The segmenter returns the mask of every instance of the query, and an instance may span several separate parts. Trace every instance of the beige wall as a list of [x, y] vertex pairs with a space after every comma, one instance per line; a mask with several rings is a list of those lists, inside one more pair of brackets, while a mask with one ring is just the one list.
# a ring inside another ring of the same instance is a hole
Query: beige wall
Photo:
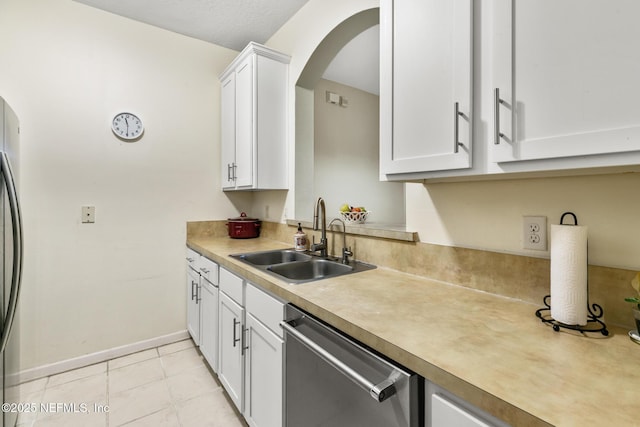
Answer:
[[[186, 329], [184, 271], [185, 221], [237, 216], [237, 209], [219, 189], [219, 85], [217, 76], [235, 56], [236, 52], [129, 20], [68, 0], [3, 0], [0, 4], [0, 92], [21, 119], [21, 188], [25, 233], [25, 267], [21, 311], [23, 370]], [[114, 114], [124, 110], [138, 113], [146, 125], [144, 137], [137, 143], [125, 143], [115, 138], [109, 127]], [[80, 223], [81, 205], [96, 206], [96, 224], [89, 225]], [[233, 201], [242, 206], [242, 198]]]
[[418, 231], [422, 241], [450, 246], [459, 246], [540, 257], [549, 257], [549, 252], [522, 250], [522, 215], [547, 215], [548, 224], [558, 224], [563, 212], [573, 211], [581, 224], [589, 227], [589, 263], [596, 265], [640, 270], [640, 173], [620, 174], [474, 182], [467, 183], [407, 184], [407, 226]]
[[[338, 217], [339, 206], [345, 203], [356, 206], [363, 206], [371, 212], [368, 223], [404, 224], [405, 219], [404, 208], [404, 184], [379, 181], [379, 117], [378, 96], [370, 93], [334, 82], [322, 79], [317, 84], [315, 90], [314, 123], [314, 181], [312, 193], [325, 199], [328, 218]], [[348, 106], [344, 107], [326, 102], [326, 91], [338, 94], [348, 100]], [[313, 204], [306, 211], [297, 214], [297, 218], [312, 219]]]

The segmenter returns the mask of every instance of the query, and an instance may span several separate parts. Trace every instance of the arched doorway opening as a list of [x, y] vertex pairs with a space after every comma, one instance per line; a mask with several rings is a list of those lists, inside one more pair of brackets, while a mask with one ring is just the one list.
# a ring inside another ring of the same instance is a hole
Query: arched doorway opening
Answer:
[[378, 224], [403, 225], [405, 220], [404, 184], [379, 181], [379, 8], [373, 8], [357, 13], [336, 26], [319, 44], [307, 62], [296, 84], [295, 129], [295, 210], [297, 219], [306, 220], [311, 219], [313, 203], [319, 195], [326, 200], [328, 216], [337, 216], [339, 207], [344, 203], [366, 207], [371, 213], [369, 221]]

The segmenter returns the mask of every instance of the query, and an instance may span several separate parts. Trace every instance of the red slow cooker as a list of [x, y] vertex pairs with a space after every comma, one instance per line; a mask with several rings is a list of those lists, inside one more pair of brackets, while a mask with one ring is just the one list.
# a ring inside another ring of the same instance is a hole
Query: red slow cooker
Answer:
[[248, 218], [245, 212], [242, 212], [239, 218], [229, 218], [226, 224], [228, 228], [229, 237], [242, 239], [243, 238], [254, 238], [259, 237], [261, 225], [261, 221], [253, 218]]

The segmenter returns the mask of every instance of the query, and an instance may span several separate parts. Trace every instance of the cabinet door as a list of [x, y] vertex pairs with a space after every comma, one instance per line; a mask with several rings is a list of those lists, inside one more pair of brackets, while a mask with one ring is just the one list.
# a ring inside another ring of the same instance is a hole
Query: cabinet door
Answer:
[[380, 167], [383, 175], [467, 168], [471, 167], [472, 139], [472, 28], [473, 16], [472, 0], [381, 0], [381, 22]]
[[452, 426], [461, 427], [492, 427], [463, 408], [450, 401], [442, 396], [434, 393], [431, 400], [431, 414], [429, 414], [431, 419], [431, 427], [448, 427]]
[[237, 187], [249, 187], [253, 185], [254, 134], [255, 130], [254, 125], [254, 93], [254, 55], [251, 55], [240, 63], [236, 72], [236, 146], [235, 150], [236, 166], [235, 174]]
[[253, 427], [282, 427], [283, 401], [283, 340], [272, 332], [255, 318], [250, 312], [246, 314], [246, 337], [245, 370], [246, 375], [245, 384], [246, 401], [244, 415], [249, 425]]
[[200, 301], [200, 279], [199, 275], [191, 266], [187, 266], [186, 284], [187, 296], [187, 328], [196, 346], [200, 344], [200, 310], [201, 306]]
[[486, 412], [429, 381], [425, 380], [425, 427], [448, 427], [452, 426], [461, 427], [511, 427], [507, 423]]
[[236, 94], [235, 74], [231, 73], [225, 80], [221, 82], [221, 184], [223, 188], [235, 188], [235, 182], [234, 177], [235, 155], [236, 121], [236, 104], [235, 100]]
[[201, 320], [200, 343], [200, 350], [214, 372], [218, 371], [218, 309], [219, 301], [218, 288], [202, 277], [201, 289], [202, 293], [201, 304]]
[[513, 0], [495, 0], [493, 14], [494, 35], [493, 40], [493, 87], [499, 91], [494, 97], [494, 131], [491, 136], [494, 162], [557, 158], [627, 152], [640, 150], [640, 87], [637, 80], [640, 73], [640, 56], [637, 52], [637, 42], [640, 38], [640, 26], [636, 23], [640, 12], [640, 3], [635, 0], [545, 0], [517, 2]]
[[243, 412], [243, 387], [244, 383], [243, 344], [243, 325], [244, 309], [236, 303], [223, 292], [219, 292], [219, 343], [218, 376], [220, 381], [225, 388], [230, 397], [240, 412]]

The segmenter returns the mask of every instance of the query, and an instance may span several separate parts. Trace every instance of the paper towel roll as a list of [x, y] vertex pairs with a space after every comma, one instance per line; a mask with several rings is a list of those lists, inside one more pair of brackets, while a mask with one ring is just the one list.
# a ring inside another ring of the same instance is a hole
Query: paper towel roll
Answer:
[[583, 226], [561, 225], [551, 225], [550, 245], [551, 271], [550, 276], [551, 292], [551, 316], [559, 322], [570, 325], [587, 325], [587, 307], [588, 301], [587, 278], [587, 227]]

